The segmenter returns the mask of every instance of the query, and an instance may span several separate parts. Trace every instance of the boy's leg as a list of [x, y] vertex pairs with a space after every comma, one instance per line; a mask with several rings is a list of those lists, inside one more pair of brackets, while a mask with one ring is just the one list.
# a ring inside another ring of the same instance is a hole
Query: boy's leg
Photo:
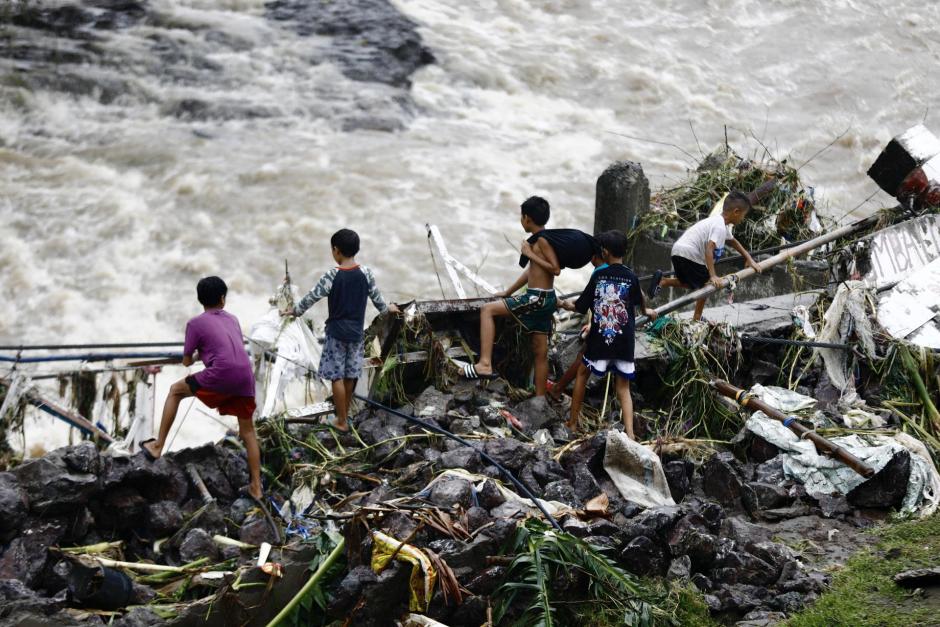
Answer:
[[164, 406], [158, 435], [156, 440], [142, 445], [155, 458], [159, 458], [165, 445], [171, 427], [175, 419], [180, 403], [183, 399], [194, 395], [189, 385], [184, 378], [172, 384], [168, 393]]
[[577, 431], [581, 408], [585, 394], [587, 381], [589, 376], [589, 370], [582, 362], [578, 362], [578, 368], [576, 372], [576, 380], [572, 395], [570, 411], [570, 418], [566, 425], [572, 432]]
[[495, 316], [508, 316], [510, 312], [503, 300], [485, 304], [480, 311], [480, 356], [474, 367], [477, 372], [487, 375], [493, 373], [492, 360], [493, 345], [495, 340]]
[[350, 408], [354, 400], [354, 396], [357, 379], [351, 378], [344, 379], [345, 394], [347, 413], [348, 414]]
[[584, 355], [583, 348], [578, 354], [575, 360], [568, 368], [558, 382], [556, 382], [548, 393], [555, 399], [559, 399], [570, 383], [575, 379], [580, 368], [583, 364], [582, 360]]
[[531, 333], [534, 361], [535, 397], [545, 396], [547, 386], [548, 366], [548, 335], [543, 333]]
[[618, 375], [616, 377], [616, 390], [621, 409], [621, 416], [626, 434], [632, 439], [635, 440], [633, 424], [633, 410], [632, 397], [630, 391], [630, 380]]
[[254, 498], [259, 499], [262, 497], [262, 488], [260, 474], [261, 463], [260, 458], [260, 449], [252, 420], [248, 418], [246, 419], [239, 419], [239, 434], [245, 446], [247, 455], [247, 462], [250, 476], [249, 491]]
[[696, 321], [700, 320], [705, 306], [706, 300], [707, 299], [703, 298], [695, 301], [694, 313], [692, 319]]
[[338, 379], [331, 381], [334, 409], [336, 417], [336, 427], [342, 430], [346, 429], [346, 424], [348, 412], [348, 402], [346, 390], [346, 379]]
[[659, 283], [659, 287], [679, 287], [688, 289], [690, 287], [685, 284], [677, 278], [673, 277], [666, 277], [661, 279]]

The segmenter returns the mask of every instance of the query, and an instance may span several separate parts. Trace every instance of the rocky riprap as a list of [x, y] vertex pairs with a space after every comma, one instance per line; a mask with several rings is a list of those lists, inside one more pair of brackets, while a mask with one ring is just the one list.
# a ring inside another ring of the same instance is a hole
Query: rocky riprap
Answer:
[[[510, 471], [536, 495], [583, 511], [558, 517], [563, 530], [602, 549], [631, 574], [684, 581], [700, 590], [712, 611], [730, 619], [772, 622], [812, 602], [826, 586], [826, 554], [838, 560], [871, 520], [843, 496], [814, 500], [796, 483], [785, 479], [778, 459], [742, 461], [729, 452], [720, 452], [700, 464], [666, 455], [664, 466], [676, 505], [645, 509], [621, 497], [603, 467], [606, 432], [584, 438], [555, 459], [559, 446], [570, 437], [555, 410], [542, 408], [543, 446], [522, 439], [486, 437], [487, 427], [505, 427], [499, 403], [526, 422], [533, 419], [533, 401], [511, 402], [498, 382], [485, 390], [464, 382], [445, 393], [431, 387], [404, 409], [449, 430], [476, 439], [473, 448], [439, 436], [429, 437], [415, 424], [383, 411], [365, 410], [353, 419], [362, 441], [349, 434], [337, 438], [321, 427], [286, 425], [296, 440], [314, 439], [327, 450], [353, 452], [367, 445], [371, 468], [363, 473], [334, 473], [317, 481], [316, 501], [335, 513], [346, 537], [347, 571], [329, 585], [329, 613], [357, 625], [384, 625], [407, 611], [409, 567], [395, 562], [379, 575], [368, 568], [372, 539], [356, 524], [347, 524], [354, 515], [368, 515], [371, 527], [435, 553], [450, 567], [461, 586], [470, 592], [459, 605], [445, 603], [439, 587], [427, 615], [451, 626], [482, 624], [490, 596], [504, 581], [507, 564], [500, 551], [532, 509], [506, 499], [497, 487], [501, 472], [478, 456], [478, 447]], [[279, 537], [252, 502], [238, 497], [238, 487], [248, 482], [244, 454], [227, 444], [208, 445], [171, 454], [152, 464], [141, 457], [102, 456], [90, 441], [51, 452], [0, 475], [0, 596], [0, 620], [42, 615], [59, 624], [75, 624], [76, 618], [68, 613], [67, 570], [55, 548], [123, 539], [124, 558], [176, 565], [207, 556], [212, 562], [235, 557], [247, 566], [254, 558], [253, 552], [218, 546], [211, 539], [215, 533], [257, 544]], [[278, 451], [265, 448], [265, 464], [276, 472], [280, 464], [306, 462], [304, 450]], [[443, 511], [461, 532], [454, 535], [422, 522], [417, 512]], [[487, 477], [480, 490], [466, 479], [448, 475], [425, 491], [424, 487], [446, 469], [462, 469]], [[187, 464], [194, 465], [215, 500], [207, 507], [184, 471]], [[606, 515], [584, 516], [585, 504], [603, 493], [608, 500]], [[775, 537], [816, 544], [822, 558], [774, 541]], [[206, 614], [211, 595], [202, 601], [192, 600], [193, 612]], [[329, 516], [305, 519], [314, 535]], [[139, 609], [113, 624], [140, 624]], [[184, 610], [175, 621], [184, 625], [193, 617]], [[155, 553], [154, 539], [171, 538]], [[281, 556], [288, 565], [296, 561], [286, 549]], [[88, 617], [80, 624], [102, 624], [98, 617]], [[282, 503], [289, 493], [275, 491], [275, 499]], [[154, 596], [140, 585], [140, 599]]]

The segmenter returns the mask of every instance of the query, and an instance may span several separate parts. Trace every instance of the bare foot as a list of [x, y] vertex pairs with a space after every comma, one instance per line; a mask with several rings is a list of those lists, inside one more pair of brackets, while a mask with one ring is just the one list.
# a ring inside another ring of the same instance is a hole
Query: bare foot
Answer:
[[565, 426], [567, 429], [573, 433], [577, 433], [578, 431], [578, 421], [570, 421], [570, 420], [565, 422]]
[[149, 457], [154, 460], [159, 459], [162, 453], [162, 447], [158, 448], [156, 440], [149, 440], [141, 443], [141, 448], [145, 450], [145, 455]]
[[341, 420], [335, 416], [331, 416], [331, 417], [327, 419], [327, 425], [332, 428], [343, 433], [347, 433], [351, 430], [346, 419]]

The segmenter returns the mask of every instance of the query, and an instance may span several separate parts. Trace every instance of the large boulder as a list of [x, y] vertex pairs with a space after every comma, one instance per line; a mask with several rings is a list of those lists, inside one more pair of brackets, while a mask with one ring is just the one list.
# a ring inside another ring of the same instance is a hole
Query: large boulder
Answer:
[[189, 482], [175, 453], [158, 459], [154, 462], [148, 460], [142, 453], [128, 457], [106, 457], [103, 472], [103, 488], [110, 491], [121, 485], [137, 489], [148, 501], [170, 500], [180, 503], [185, 499], [189, 491]]
[[448, 468], [463, 469], [472, 472], [477, 472], [482, 466], [477, 449], [472, 446], [463, 446], [442, 454], [440, 463], [443, 468]]
[[20, 486], [15, 475], [8, 472], [1, 472], [0, 477], [0, 517], [0, 543], [4, 542], [4, 537], [19, 530], [26, 518], [28, 509], [28, 502], [26, 493]]
[[510, 438], [499, 438], [486, 441], [484, 448], [485, 453], [502, 466], [513, 472], [517, 472], [533, 458], [533, 453], [527, 446], [517, 440]]
[[48, 548], [57, 545], [67, 532], [67, 519], [32, 519], [27, 521], [21, 535], [11, 541], [0, 557], [0, 579], [18, 579], [30, 587], [39, 586], [48, 557]]
[[638, 575], [647, 576], [662, 576], [669, 566], [670, 561], [662, 545], [646, 536], [639, 536], [632, 539], [623, 550], [620, 555], [620, 562], [626, 570]]
[[41, 515], [55, 514], [72, 511], [88, 502], [89, 498], [99, 490], [99, 477], [93, 473], [71, 471], [62, 457], [50, 454], [43, 457], [27, 461], [12, 471], [19, 484], [26, 493], [31, 511]]
[[445, 477], [433, 484], [429, 497], [429, 501], [436, 505], [445, 509], [450, 509], [456, 505], [460, 505], [464, 509], [468, 509], [472, 504], [472, 486], [470, 482], [464, 479], [453, 477]]
[[740, 509], [742, 505], [742, 499], [744, 492], [744, 483], [740, 474], [737, 461], [730, 452], [722, 452], [716, 454], [705, 463], [702, 469], [702, 481], [705, 494], [717, 501], [724, 507]]
[[911, 470], [910, 453], [906, 450], [899, 450], [892, 458], [878, 473], [846, 494], [848, 502], [857, 507], [870, 508], [899, 508], [902, 502], [907, 490]]
[[709, 568], [713, 562], [718, 549], [718, 539], [707, 531], [706, 525], [699, 515], [693, 514], [680, 519], [669, 536], [668, 543], [671, 555], [675, 558], [686, 554], [691, 560], [692, 569], [700, 572]]

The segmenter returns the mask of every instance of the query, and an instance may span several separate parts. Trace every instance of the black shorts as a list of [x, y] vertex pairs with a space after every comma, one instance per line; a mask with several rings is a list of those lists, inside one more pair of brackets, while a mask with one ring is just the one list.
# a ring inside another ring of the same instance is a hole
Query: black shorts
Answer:
[[697, 263], [683, 257], [673, 255], [671, 259], [676, 278], [684, 284], [696, 289], [703, 287], [708, 282], [710, 277], [707, 269], [705, 265]]
[[201, 387], [196, 379], [194, 375], [190, 375], [185, 378], [186, 385], [188, 385], [192, 393], [195, 394]]

